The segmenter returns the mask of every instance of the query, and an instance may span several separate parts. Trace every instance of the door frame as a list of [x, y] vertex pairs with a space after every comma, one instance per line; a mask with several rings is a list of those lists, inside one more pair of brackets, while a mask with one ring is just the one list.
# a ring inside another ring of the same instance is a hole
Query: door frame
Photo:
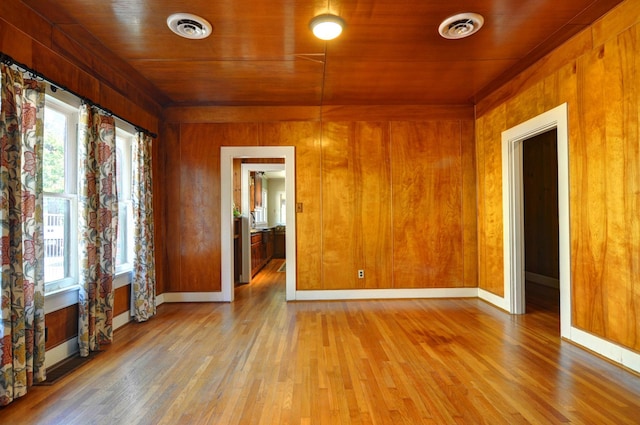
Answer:
[[232, 198], [233, 190], [233, 158], [279, 158], [285, 160], [285, 189], [287, 202], [286, 207], [286, 231], [285, 242], [287, 255], [286, 276], [286, 301], [295, 300], [296, 290], [297, 266], [295, 199], [295, 148], [291, 146], [244, 146], [238, 147], [227, 146], [221, 147], [220, 156], [220, 167], [221, 177], [220, 181], [221, 193], [220, 205], [221, 229], [220, 239], [221, 265], [221, 288], [223, 301], [234, 302], [233, 263], [234, 259]]
[[571, 332], [571, 272], [569, 190], [568, 125], [567, 104], [566, 103], [507, 130], [502, 133], [502, 156], [504, 259], [504, 308], [513, 314], [523, 314], [525, 310], [524, 230], [523, 209], [523, 142], [528, 139], [555, 128], [557, 133], [559, 241], [560, 319], [561, 337], [570, 338]]

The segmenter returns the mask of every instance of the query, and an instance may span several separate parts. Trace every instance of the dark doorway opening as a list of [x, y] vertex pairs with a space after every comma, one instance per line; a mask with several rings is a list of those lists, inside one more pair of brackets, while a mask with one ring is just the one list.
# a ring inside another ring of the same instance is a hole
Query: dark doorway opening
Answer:
[[558, 316], [558, 324], [560, 311], [559, 266], [558, 184], [557, 129], [552, 129], [524, 141], [523, 148], [524, 229], [525, 287], [525, 309], [527, 313], [539, 312]]

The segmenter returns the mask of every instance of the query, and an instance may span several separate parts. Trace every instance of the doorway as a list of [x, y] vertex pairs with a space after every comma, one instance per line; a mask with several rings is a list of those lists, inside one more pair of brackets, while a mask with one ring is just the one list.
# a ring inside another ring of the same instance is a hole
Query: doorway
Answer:
[[525, 275], [525, 313], [539, 312], [552, 316], [559, 316], [559, 283], [558, 224], [557, 129], [554, 128], [523, 141], [523, 200]]
[[507, 130], [502, 133], [502, 154], [504, 265], [504, 298], [500, 306], [513, 314], [523, 314], [525, 310], [525, 290], [524, 221], [523, 170], [523, 151], [524, 141], [555, 129], [557, 142], [558, 238], [560, 309], [560, 331], [562, 337], [571, 338], [571, 291], [570, 258], [568, 140], [567, 105], [566, 103]]
[[221, 178], [220, 182], [221, 188], [220, 212], [221, 220], [221, 280], [223, 301], [233, 302], [234, 296], [234, 280], [233, 271], [234, 261], [233, 226], [233, 158], [245, 159], [270, 158], [284, 159], [286, 206], [285, 220], [286, 230], [285, 243], [287, 255], [286, 274], [286, 301], [295, 300], [296, 296], [297, 258], [296, 252], [295, 187], [295, 148], [291, 146], [281, 147], [247, 146], [245, 147], [221, 147]]
[[[286, 236], [286, 176], [284, 163], [276, 163], [254, 162], [250, 159], [242, 159], [248, 162], [243, 162], [240, 167], [241, 209], [243, 213], [242, 224], [242, 266], [240, 277], [240, 283], [250, 283], [256, 267], [261, 268], [262, 266], [253, 263], [256, 255], [252, 255], [253, 247], [252, 240], [255, 235], [251, 234], [257, 229], [271, 228], [274, 232], [267, 232], [268, 236], [263, 234], [261, 239], [270, 239], [271, 252], [269, 257], [273, 257], [276, 238], [280, 241], [280, 237]], [[262, 191], [260, 203], [256, 205], [257, 194], [256, 190]], [[283, 240], [280, 247], [283, 255], [286, 250], [286, 245]], [[257, 178], [261, 179], [258, 187]], [[270, 160], [264, 158], [260, 160]], [[263, 260], [262, 265], [266, 265]]]

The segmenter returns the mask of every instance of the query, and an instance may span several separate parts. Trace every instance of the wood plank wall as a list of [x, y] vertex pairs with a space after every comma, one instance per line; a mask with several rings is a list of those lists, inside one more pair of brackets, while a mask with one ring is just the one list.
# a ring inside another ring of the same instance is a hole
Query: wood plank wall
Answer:
[[[296, 201], [303, 204], [303, 212], [297, 214], [298, 290], [317, 289], [475, 287], [477, 282], [476, 208], [473, 109], [456, 107], [367, 107], [296, 108], [219, 107], [205, 108], [167, 108], [165, 119], [171, 130], [164, 134], [168, 173], [162, 183], [167, 197], [166, 204], [181, 206], [167, 210], [167, 264], [171, 264], [165, 289], [169, 292], [220, 291], [219, 162], [220, 146], [296, 146]], [[365, 279], [357, 279], [358, 269], [365, 269]]]
[[[162, 108], [150, 94], [148, 83], [136, 80], [121, 63], [115, 63], [113, 57], [106, 61], [104, 52], [89, 53], [45, 20], [18, 1], [1, 1], [0, 6], [0, 51], [43, 74], [49, 79], [97, 103], [121, 117], [153, 132], [159, 132], [159, 118]], [[78, 306], [74, 305], [45, 315], [48, 331], [47, 349], [52, 348], [76, 336], [78, 327]], [[154, 199], [156, 227], [156, 249], [158, 253], [163, 252], [164, 217], [163, 197], [159, 196]], [[129, 310], [130, 298], [130, 285], [115, 290], [114, 316]], [[166, 268], [163, 255], [157, 255], [157, 266], [158, 294], [163, 292], [163, 272]], [[159, 140], [153, 144], [154, 174], [160, 175], [164, 167], [158, 152]], [[154, 189], [157, 194], [161, 189], [155, 181]]]
[[572, 298], [572, 325], [640, 352], [640, 187], [640, 41], [640, 2], [627, 0], [600, 20], [482, 101], [477, 106], [476, 134], [479, 194], [479, 286], [502, 296], [503, 278], [501, 168], [501, 132], [567, 101], [569, 118], [569, 156]]

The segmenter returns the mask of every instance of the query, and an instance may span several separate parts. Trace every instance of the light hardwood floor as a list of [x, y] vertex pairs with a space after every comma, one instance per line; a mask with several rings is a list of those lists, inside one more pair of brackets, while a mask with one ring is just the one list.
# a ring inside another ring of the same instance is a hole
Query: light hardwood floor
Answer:
[[640, 378], [559, 339], [558, 315], [542, 301], [533, 304], [529, 315], [513, 317], [478, 300], [412, 300], [285, 303], [284, 298], [284, 273], [276, 272], [282, 261], [272, 261], [253, 283], [236, 288], [236, 301], [232, 304], [162, 304], [157, 317], [144, 324], [130, 324], [115, 332], [115, 341], [109, 349], [52, 387], [36, 387], [25, 397], [0, 410], [0, 424], [413, 424], [636, 424], [640, 422]]

